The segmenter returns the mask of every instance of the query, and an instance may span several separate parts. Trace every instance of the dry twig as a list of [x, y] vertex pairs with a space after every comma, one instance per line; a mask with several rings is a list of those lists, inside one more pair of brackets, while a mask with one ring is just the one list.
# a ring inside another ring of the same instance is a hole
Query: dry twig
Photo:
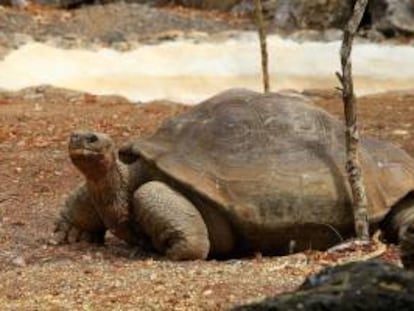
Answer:
[[264, 91], [266, 93], [270, 91], [269, 75], [268, 68], [268, 56], [267, 49], [266, 34], [263, 15], [263, 10], [261, 0], [255, 0], [256, 22], [258, 30], [260, 43], [261, 55], [262, 74]]
[[356, 235], [358, 239], [365, 240], [369, 240], [368, 216], [367, 208], [368, 204], [361, 166], [359, 159], [359, 133], [357, 125], [356, 100], [353, 87], [352, 72], [351, 55], [353, 39], [357, 30], [368, 2], [368, 0], [357, 0], [355, 4], [353, 13], [344, 29], [344, 35], [340, 53], [341, 57], [342, 74], [336, 73], [342, 86], [342, 92], [346, 124], [346, 142], [347, 158], [346, 169], [352, 190], [355, 226]]

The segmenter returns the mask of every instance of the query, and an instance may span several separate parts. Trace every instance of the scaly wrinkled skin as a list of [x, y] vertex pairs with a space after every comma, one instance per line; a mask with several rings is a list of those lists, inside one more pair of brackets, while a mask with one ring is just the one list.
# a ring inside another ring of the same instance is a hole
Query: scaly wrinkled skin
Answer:
[[69, 144], [69, 152], [72, 162], [85, 175], [86, 181], [68, 196], [56, 222], [55, 237], [57, 243], [71, 243], [82, 241], [103, 243], [105, 231], [110, 230], [114, 235], [132, 245], [140, 244], [149, 237], [154, 248], [174, 260], [205, 259], [209, 253], [210, 247], [206, 225], [197, 209], [188, 200], [168, 186], [160, 182], [148, 182], [138, 160], [128, 165], [118, 160], [111, 139], [104, 134], [82, 131], [72, 133]]
[[69, 144], [69, 152], [72, 162], [86, 177], [85, 183], [73, 191], [68, 197], [57, 221], [56, 230], [56, 235], [58, 242], [75, 242], [83, 240], [95, 242], [103, 242], [105, 231], [109, 229], [115, 234], [130, 243], [136, 242], [136, 234], [130, 225], [129, 204], [128, 197], [132, 184], [128, 180], [132, 171], [128, 167], [117, 160], [111, 139], [103, 134], [83, 132], [80, 131], [72, 134]]
[[82, 184], [71, 193], [69, 195], [65, 202], [64, 206], [56, 222], [56, 229], [55, 227], [56, 239], [60, 242], [65, 242], [72, 243], [80, 241], [84, 241], [98, 243], [103, 243], [106, 229], [96, 210], [90, 207], [93, 206], [93, 202], [90, 196], [86, 185]]
[[414, 270], [414, 196], [411, 194], [400, 202], [387, 216], [382, 223], [380, 227], [382, 230], [382, 236], [386, 241], [400, 244], [401, 258], [404, 267], [410, 270]]
[[136, 189], [139, 178], [135, 175], [138, 170], [136, 164], [126, 165], [118, 160], [112, 140], [106, 134], [79, 131], [72, 134], [69, 143], [69, 152], [72, 162], [85, 176], [85, 183], [73, 191], [66, 200], [56, 223], [55, 235], [59, 243], [70, 243], [84, 240], [94, 242], [103, 242], [105, 231], [109, 230], [120, 238], [131, 244], [139, 243], [139, 233], [132, 220], [130, 199], [132, 192]]

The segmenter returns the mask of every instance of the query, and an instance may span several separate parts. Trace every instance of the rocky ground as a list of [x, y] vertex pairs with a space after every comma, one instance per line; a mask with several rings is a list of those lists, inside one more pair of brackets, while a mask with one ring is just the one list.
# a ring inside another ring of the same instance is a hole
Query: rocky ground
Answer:
[[32, 6], [24, 10], [19, 10], [8, 7], [0, 7], [0, 57], [10, 50], [30, 41], [46, 42], [52, 45], [67, 48], [87, 48], [110, 47], [121, 50], [128, 50], [141, 43], [154, 43], [166, 40], [172, 40], [178, 37], [204, 38], [210, 34], [216, 34], [225, 31], [254, 29], [250, 19], [235, 16], [227, 13], [211, 12], [204, 12], [180, 7], [170, 6], [159, 8], [155, 8], [140, 4], [120, 2], [106, 5], [86, 6], [80, 9], [67, 11], [41, 7]]
[[[214, 11], [203, 11], [171, 5], [160, 7], [151, 7], [143, 4], [133, 3], [117, 2], [104, 5], [91, 5], [72, 10], [62, 10], [32, 5], [25, 9], [20, 10], [0, 5], [0, 60], [11, 50], [31, 41], [44, 42], [54, 46], [66, 48], [80, 48], [95, 49], [101, 47], [110, 47], [122, 51], [129, 50], [140, 44], [150, 44], [180, 38], [188, 38], [206, 40], [209, 35], [217, 35], [227, 33], [224, 37], [228, 37], [231, 32], [243, 30], [256, 30], [255, 25], [251, 15]], [[342, 32], [322, 23], [315, 23], [320, 30], [300, 29], [286, 31], [274, 24], [269, 23], [267, 29], [269, 33], [277, 33], [301, 40], [307, 39], [328, 41], [341, 39]], [[398, 36], [386, 39], [381, 33], [363, 27], [360, 32], [360, 39], [367, 39], [373, 41], [385, 41], [392, 43], [414, 44], [414, 40], [409, 36]]]
[[[135, 105], [122, 98], [114, 96], [106, 97], [41, 86], [14, 92], [0, 91], [0, 310], [219, 310], [279, 293], [295, 289], [309, 273], [317, 271], [323, 266], [362, 257], [378, 248], [356, 249], [352, 252], [333, 254], [312, 251], [282, 258], [263, 258], [259, 253], [253, 258], [238, 260], [175, 263], [137, 249], [132, 249], [110, 235], [105, 246], [75, 245], [58, 247], [49, 243], [55, 216], [65, 194], [81, 180], [81, 176], [72, 166], [67, 156], [66, 145], [69, 133], [75, 128], [91, 128], [111, 134], [119, 145], [132, 137], [150, 135], [164, 119], [182, 112], [189, 108], [176, 103], [158, 102]], [[108, 46], [123, 49], [136, 42], [149, 43], [187, 35], [198, 36], [222, 31], [251, 28], [251, 22], [219, 13], [206, 13], [169, 7], [157, 10], [136, 5], [119, 4], [102, 7], [96, 6], [70, 12], [35, 8], [23, 11], [8, 8], [0, 9], [0, 50], [3, 56], [10, 50], [29, 40], [45, 41], [62, 47], [83, 47]], [[360, 111], [363, 133], [389, 140], [401, 146], [414, 156], [414, 91], [383, 94], [360, 98]], [[306, 93], [314, 96], [318, 104], [338, 116], [342, 114], [340, 98], [331, 91], [310, 91]], [[393, 263], [398, 263], [398, 251], [390, 245], [381, 257]]]

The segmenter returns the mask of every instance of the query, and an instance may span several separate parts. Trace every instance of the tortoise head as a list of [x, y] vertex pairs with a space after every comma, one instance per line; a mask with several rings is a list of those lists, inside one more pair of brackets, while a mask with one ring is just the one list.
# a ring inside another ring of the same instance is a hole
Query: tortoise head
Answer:
[[108, 135], [101, 133], [90, 131], [79, 130], [72, 133], [70, 136], [68, 148], [69, 150], [69, 154], [73, 164], [90, 180], [94, 180], [102, 178], [113, 168], [116, 161], [115, 148], [113, 141]]

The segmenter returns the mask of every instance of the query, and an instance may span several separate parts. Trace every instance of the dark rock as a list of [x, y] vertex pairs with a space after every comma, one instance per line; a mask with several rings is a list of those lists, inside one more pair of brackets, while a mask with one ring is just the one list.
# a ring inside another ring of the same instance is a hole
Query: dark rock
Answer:
[[59, 8], [65, 8], [65, 9], [69, 8], [73, 8], [79, 6], [83, 4], [88, 4], [93, 3], [93, 1], [85, 0], [36, 0], [38, 1], [34, 1], [38, 4], [48, 6]]
[[209, 9], [226, 11], [231, 9], [234, 6], [240, 2], [240, 0], [177, 0], [175, 2], [184, 6], [192, 7], [196, 8], [205, 9], [209, 10]]
[[[133, 3], [144, 4], [152, 6], [160, 6], [173, 3], [187, 7], [197, 8], [201, 9], [210, 10], [215, 10], [228, 11], [234, 6], [242, 0], [123, 0], [128, 3]], [[72, 7], [81, 3], [84, 4], [101, 4], [114, 2], [118, 2], [121, 0], [38, 0], [39, 3], [43, 4], [47, 4], [54, 5], [58, 4], [59, 7]], [[0, 0], [1, 1], [7, 1], [5, 0]]]
[[279, 28], [287, 30], [302, 29], [308, 28], [315, 29], [342, 28], [348, 19], [352, 11], [354, 1], [330, 0], [315, 0], [311, 1], [303, 0], [278, 0], [280, 1], [274, 1], [273, 11], [274, 9], [273, 19], [273, 23]]
[[[160, 6], [168, 4], [172, 2], [171, 0], [127, 0], [124, 2], [131, 3], [146, 4], [152, 6]], [[109, 1], [111, 0], [106, 0]], [[112, 2], [114, 2], [113, 0]]]
[[401, 33], [404, 34], [414, 34], [414, 0], [371, 0], [369, 6], [369, 11], [373, 27], [384, 34], [388, 37], [392, 37]]
[[102, 40], [100, 41], [107, 43], [105, 44], [111, 45], [115, 43], [121, 42], [125, 42], [126, 40], [126, 39], [123, 33], [119, 31], [108, 31], [108, 32], [102, 35], [100, 39]]
[[414, 273], [384, 262], [376, 261], [365, 261], [328, 268], [315, 275], [308, 277], [298, 291], [281, 295], [273, 298], [269, 298], [261, 302], [245, 306], [241, 306], [234, 309], [239, 311], [246, 310], [295, 310], [318, 311], [326, 310], [337, 311], [347, 311], [356, 310], [365, 311], [414, 310]]
[[11, 6], [19, 8], [23, 8], [27, 6], [28, 5], [28, 1], [24, 0], [0, 0], [0, 5], [3, 6]]

